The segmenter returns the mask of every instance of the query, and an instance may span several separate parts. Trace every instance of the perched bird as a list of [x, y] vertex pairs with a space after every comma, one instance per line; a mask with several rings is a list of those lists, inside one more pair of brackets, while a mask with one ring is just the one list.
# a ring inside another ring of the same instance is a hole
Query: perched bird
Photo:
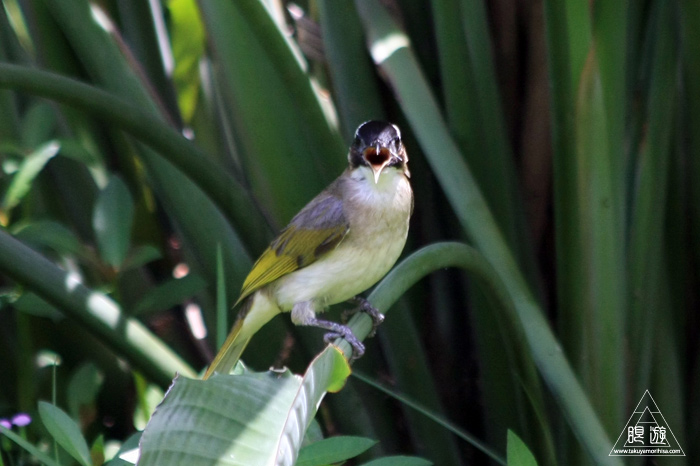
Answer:
[[331, 331], [325, 337], [326, 342], [342, 336], [352, 345], [354, 358], [363, 354], [365, 348], [346, 325], [318, 319], [315, 313], [323, 311], [330, 305], [350, 300], [360, 303], [359, 309], [372, 315], [376, 326], [384, 317], [365, 300], [354, 297], [379, 281], [390, 269], [401, 254], [406, 241], [413, 204], [413, 194], [409, 181], [408, 158], [397, 126], [384, 122], [368, 121], [358, 127], [348, 155], [349, 166], [342, 174], [300, 211], [272, 242], [256, 262], [243, 284], [241, 294], [236, 304], [243, 303], [236, 322], [224, 344], [205, 374], [205, 380], [215, 372], [229, 373], [252, 337], [262, 326], [280, 312], [291, 311], [291, 319], [296, 325], [315, 326]]

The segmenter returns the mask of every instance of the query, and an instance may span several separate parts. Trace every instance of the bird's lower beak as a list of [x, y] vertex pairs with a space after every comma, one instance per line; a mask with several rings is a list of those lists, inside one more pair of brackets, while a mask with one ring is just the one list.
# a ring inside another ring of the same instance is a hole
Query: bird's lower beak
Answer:
[[384, 164], [380, 165], [372, 165], [371, 167], [373, 171], [374, 179], [375, 184], [377, 184], [382, 170], [384, 168]]
[[373, 172], [375, 185], [377, 184], [382, 171], [389, 162], [391, 158], [391, 152], [386, 148], [378, 146], [366, 148], [363, 154], [366, 161], [367, 161]]

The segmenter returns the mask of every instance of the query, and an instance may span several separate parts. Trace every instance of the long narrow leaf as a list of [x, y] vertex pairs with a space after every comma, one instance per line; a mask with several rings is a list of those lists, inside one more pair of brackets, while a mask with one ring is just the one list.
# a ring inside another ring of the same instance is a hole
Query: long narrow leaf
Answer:
[[61, 466], [60, 464], [52, 459], [48, 455], [21, 436], [2, 425], [0, 425], [0, 433], [8, 438], [30, 454], [47, 466]]
[[18, 90], [49, 98], [96, 115], [105, 121], [111, 122], [151, 147], [198, 184], [198, 185], [236, 225], [241, 225], [241, 233], [249, 244], [259, 244], [261, 249], [266, 244], [260, 233], [266, 231], [266, 227], [259, 217], [249, 215], [255, 208], [249, 197], [236, 181], [209, 161], [207, 157], [191, 142], [171, 128], [160, 119], [132, 104], [109, 93], [84, 83], [49, 72], [7, 64], [0, 63], [0, 87]]
[[203, 18], [215, 46], [213, 52], [226, 112], [231, 123], [234, 140], [254, 192], [278, 224], [282, 225], [326, 184], [341, 172], [345, 165], [346, 148], [323, 114], [309, 77], [303, 70], [282, 33], [260, 1], [228, 1], [209, 0], [200, 2]]
[[0, 270], [7, 276], [28, 287], [45, 300], [54, 305], [102, 338], [104, 342], [161, 385], [167, 385], [176, 373], [192, 376], [196, 373], [170, 349], [139, 322], [125, 317], [116, 303], [106, 296], [87, 288], [78, 282], [75, 277], [60, 269], [45, 258], [4, 232], [0, 230]]
[[378, 84], [374, 75], [373, 65], [365, 47], [362, 27], [353, 0], [322, 0], [318, 2], [325, 54], [332, 80], [333, 94], [337, 103], [344, 139], [349, 142], [354, 136], [355, 130], [362, 122], [373, 119], [385, 119]]

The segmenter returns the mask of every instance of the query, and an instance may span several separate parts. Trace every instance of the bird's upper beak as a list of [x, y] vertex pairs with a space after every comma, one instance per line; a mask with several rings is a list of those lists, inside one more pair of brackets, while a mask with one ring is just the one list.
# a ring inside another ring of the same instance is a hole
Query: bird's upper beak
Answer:
[[391, 151], [387, 148], [376, 144], [376, 145], [368, 147], [363, 150], [363, 158], [367, 161], [373, 172], [375, 184], [377, 184], [381, 173], [383, 169], [391, 160]]

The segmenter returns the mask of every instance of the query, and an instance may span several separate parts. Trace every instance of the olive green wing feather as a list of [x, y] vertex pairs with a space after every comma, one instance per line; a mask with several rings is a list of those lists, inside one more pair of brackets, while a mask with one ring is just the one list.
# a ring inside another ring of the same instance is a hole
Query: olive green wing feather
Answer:
[[315, 198], [293, 218], [289, 225], [285, 228], [257, 260], [248, 276], [244, 282], [240, 296], [237, 303], [262, 287], [287, 274], [311, 264], [327, 253], [336, 248], [348, 233], [350, 226], [342, 211], [342, 200], [328, 191], [324, 191]]

